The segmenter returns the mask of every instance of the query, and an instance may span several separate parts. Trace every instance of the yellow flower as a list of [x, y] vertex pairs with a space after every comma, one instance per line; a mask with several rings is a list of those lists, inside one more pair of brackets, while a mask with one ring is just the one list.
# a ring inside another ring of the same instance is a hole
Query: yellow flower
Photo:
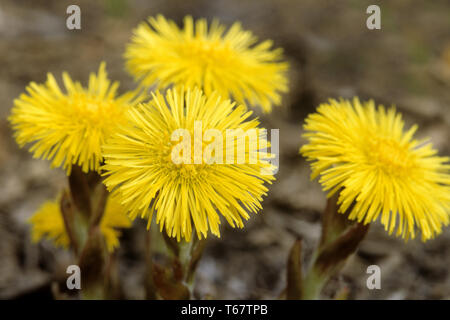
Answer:
[[[69, 238], [66, 232], [63, 218], [60, 209], [59, 201], [46, 201], [39, 209], [29, 220], [32, 226], [32, 242], [38, 242], [43, 239], [51, 240], [55, 246], [67, 248], [69, 245]], [[117, 228], [127, 228], [131, 227], [131, 221], [126, 214], [126, 211], [120, 203], [116, 199], [109, 197], [106, 204], [105, 213], [100, 224], [100, 228], [105, 240], [108, 251], [111, 252], [119, 246], [119, 239], [121, 232]]]
[[30, 83], [26, 90], [29, 94], [23, 94], [15, 100], [11, 115], [9, 119], [15, 132], [15, 139], [21, 147], [28, 143], [32, 143], [30, 150], [36, 158], [52, 159], [52, 167], [62, 166], [70, 175], [72, 165], [76, 164], [82, 167], [82, 171], [98, 170], [102, 161], [101, 146], [106, 138], [114, 131], [116, 126], [124, 121], [124, 114], [128, 107], [140, 99], [133, 91], [117, 97], [118, 82], [111, 83], [107, 76], [104, 63], [102, 63], [97, 74], [90, 74], [88, 89], [84, 89], [79, 82], [73, 82], [67, 73], [63, 73], [63, 81], [67, 92], [63, 93], [52, 74], [48, 74], [46, 84]]
[[442, 232], [442, 225], [449, 224], [450, 192], [449, 157], [437, 157], [437, 151], [426, 140], [418, 141], [413, 138], [417, 125], [404, 132], [404, 123], [400, 114], [392, 107], [387, 112], [383, 106], [376, 108], [373, 100], [362, 104], [355, 97], [353, 102], [330, 100], [328, 104], [321, 104], [316, 112], [308, 117], [304, 126], [309, 143], [301, 148], [300, 152], [312, 163], [312, 179], [320, 175], [320, 182], [330, 196], [336, 192], [340, 192], [338, 203], [340, 214], [349, 210], [349, 218], [368, 223], [375, 220], [381, 215], [381, 222], [391, 235], [397, 225], [397, 235], [407, 239], [415, 237], [415, 225], [421, 230], [423, 242]]
[[[133, 220], [139, 215], [143, 218], [147, 217], [149, 228], [154, 210], [161, 232], [165, 226], [167, 234], [180, 240], [181, 236], [190, 242], [193, 223], [199, 238], [206, 237], [209, 229], [214, 235], [219, 236], [220, 212], [232, 227], [243, 227], [242, 218], [249, 219], [248, 211], [256, 213], [261, 207], [262, 196], [268, 191], [264, 184], [273, 180], [273, 166], [268, 162], [271, 155], [261, 150], [269, 146], [263, 130], [258, 128], [259, 122], [255, 120], [246, 120], [250, 115], [242, 105], [236, 107], [228, 100], [222, 100], [216, 92], [207, 97], [198, 89], [184, 91], [168, 89], [165, 99], [158, 91], [149, 103], [133, 107], [128, 113], [130, 123], [109, 139], [104, 148], [106, 178], [104, 182], [128, 209]], [[238, 133], [234, 138], [226, 139], [226, 129], [233, 129]], [[238, 163], [239, 151], [234, 152], [236, 144], [239, 150], [245, 153], [245, 161]], [[180, 145], [195, 151], [189, 154], [187, 149], [183, 150], [181, 158], [176, 151]], [[249, 143], [239, 144], [252, 129], [258, 137], [247, 135]], [[174, 139], [178, 129], [185, 129], [188, 134]], [[252, 155], [257, 156], [257, 161], [250, 162]], [[205, 134], [203, 139], [198, 134], [199, 130]], [[216, 133], [211, 137], [205, 138], [210, 133]], [[227, 156], [230, 161], [223, 161]]]
[[184, 28], [180, 29], [174, 22], [159, 15], [155, 18], [151, 16], [147, 22], [141, 23], [134, 31], [132, 42], [128, 45], [125, 55], [129, 72], [147, 86], [156, 85], [160, 89], [166, 88], [171, 85], [181, 85], [187, 87], [200, 87], [207, 95], [214, 91], [218, 91], [223, 98], [232, 98], [243, 105], [247, 101], [252, 105], [260, 105], [265, 112], [270, 112], [273, 104], [278, 105], [281, 101], [280, 93], [287, 91], [286, 71], [289, 65], [282, 61], [282, 49], [271, 49], [272, 41], [267, 40], [258, 44], [255, 36], [249, 31], [244, 31], [239, 23], [234, 23], [226, 33], [226, 28], [215, 20], [211, 23], [209, 30], [205, 19], [194, 20], [189, 16], [184, 18]]

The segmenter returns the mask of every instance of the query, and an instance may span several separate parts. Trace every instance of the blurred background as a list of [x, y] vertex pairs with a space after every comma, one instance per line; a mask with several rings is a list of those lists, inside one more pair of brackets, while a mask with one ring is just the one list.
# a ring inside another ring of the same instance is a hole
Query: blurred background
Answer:
[[[189, 14], [195, 17], [218, 18], [227, 26], [238, 20], [261, 39], [272, 38], [276, 46], [284, 48], [286, 60], [290, 62], [290, 92], [283, 97], [283, 105], [268, 116], [257, 112], [265, 128], [280, 128], [280, 169], [275, 183], [263, 203], [264, 211], [250, 219], [243, 230], [232, 229], [222, 224], [222, 239], [210, 237], [204, 256], [199, 266], [195, 291], [197, 298], [208, 296], [220, 299], [275, 299], [285, 287], [286, 259], [295, 238], [303, 237], [306, 260], [320, 237], [320, 214], [325, 205], [325, 197], [316, 181], [309, 182], [309, 167], [299, 153], [303, 119], [329, 98], [349, 98], [357, 95], [362, 99], [374, 98], [376, 102], [389, 106], [393, 103], [403, 114], [408, 126], [419, 123], [418, 137], [430, 137], [442, 156], [450, 153], [450, 2], [446, 0], [423, 1], [305, 0], [121, 0], [88, 1], [62, 0], [0, 0], [0, 298], [51, 297], [51, 280], [54, 273], [64, 277], [66, 266], [72, 263], [71, 256], [63, 250], [55, 249], [49, 241], [32, 245], [27, 220], [44, 201], [54, 197], [66, 183], [65, 174], [60, 170], [50, 170], [48, 161], [34, 160], [26, 150], [20, 150], [14, 141], [7, 119], [14, 100], [30, 81], [45, 82], [47, 72], [53, 72], [59, 81], [62, 70], [68, 71], [73, 78], [86, 83], [89, 72], [96, 71], [101, 60], [105, 60], [110, 78], [121, 81], [121, 90], [133, 89], [135, 85], [124, 69], [124, 48], [137, 24], [149, 16], [161, 13], [180, 24], [184, 16]], [[424, 244], [419, 239], [406, 243], [387, 234], [379, 223], [374, 223], [358, 251], [340, 275], [333, 278], [325, 290], [325, 297], [332, 298], [337, 288], [348, 287], [350, 299], [450, 299], [450, 227], [437, 238]], [[133, 228], [124, 232], [119, 252], [120, 272], [127, 298], [143, 299], [145, 223], [136, 220]], [[80, 5], [82, 30], [69, 31], [66, 27], [66, 8], [71, 4]], [[371, 3], [381, 6], [381, 30], [367, 30], [366, 25], [366, 9]], [[381, 267], [381, 290], [367, 290], [366, 285], [366, 268], [374, 263]]]

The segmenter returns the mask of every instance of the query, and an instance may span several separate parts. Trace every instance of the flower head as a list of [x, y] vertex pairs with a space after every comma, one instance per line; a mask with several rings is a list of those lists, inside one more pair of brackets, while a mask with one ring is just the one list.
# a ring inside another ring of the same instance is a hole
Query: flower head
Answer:
[[184, 26], [181, 30], [175, 23], [160, 16], [148, 18], [148, 23], [141, 23], [134, 31], [134, 36], [126, 51], [127, 68], [137, 79], [141, 79], [143, 84], [149, 86], [156, 84], [159, 89], [166, 88], [171, 85], [181, 85], [189, 87], [199, 86], [207, 94], [217, 90], [223, 98], [232, 98], [243, 105], [247, 101], [252, 105], [260, 105], [265, 112], [270, 112], [273, 104], [280, 104], [281, 99], [280, 93], [287, 91], [287, 81], [285, 73], [288, 66], [286, 62], [281, 62], [282, 56], [282, 49], [271, 49], [273, 43], [268, 40], [258, 44], [255, 36], [249, 31], [243, 31], [239, 23], [234, 24], [225, 32], [226, 28], [215, 20], [211, 24], [209, 28], [205, 19], [194, 20], [188, 15], [184, 20]]
[[91, 170], [98, 170], [102, 161], [101, 146], [109, 135], [115, 130], [116, 126], [124, 121], [124, 114], [128, 107], [140, 99], [133, 91], [117, 97], [118, 82], [111, 83], [107, 76], [104, 63], [102, 63], [97, 74], [90, 75], [88, 88], [84, 89], [79, 82], [73, 82], [67, 73], [63, 73], [63, 80], [66, 92], [62, 92], [52, 74], [48, 74], [46, 84], [38, 84], [31, 82], [27, 88], [27, 94], [23, 94], [15, 100], [11, 115], [9, 119], [15, 131], [15, 138], [19, 145], [23, 146], [28, 143], [32, 143], [30, 150], [37, 158], [52, 159], [52, 167], [62, 166], [70, 175], [72, 165], [76, 164], [80, 166], [84, 172]]
[[[243, 227], [243, 219], [249, 219], [247, 211], [256, 212], [261, 208], [260, 202], [268, 190], [263, 183], [274, 180], [271, 170], [272, 166], [267, 159], [271, 156], [261, 150], [269, 145], [263, 135], [264, 131], [258, 128], [258, 120], [247, 120], [251, 113], [242, 105], [235, 108], [229, 100], [222, 100], [217, 93], [206, 96], [198, 89], [184, 91], [169, 89], [165, 97], [157, 91], [150, 102], [136, 106], [128, 111], [129, 125], [123, 127], [108, 140], [104, 148], [106, 178], [105, 183], [128, 209], [133, 220], [138, 215], [149, 218], [149, 227], [154, 211], [161, 230], [165, 227], [167, 234], [180, 240], [181, 236], [190, 242], [194, 223], [198, 237], [206, 237], [208, 230], [219, 237], [220, 212], [232, 227]], [[231, 161], [239, 157], [239, 151], [234, 152], [235, 143], [242, 142], [248, 138], [249, 142], [237, 145], [237, 149], [244, 152], [243, 158], [247, 160], [240, 163]], [[227, 129], [236, 134], [229, 145], [225, 142]], [[252, 130], [258, 135], [253, 137], [246, 135]], [[252, 155], [256, 155], [257, 161], [251, 162]]]
[[407, 239], [415, 237], [415, 225], [421, 230], [423, 242], [442, 232], [442, 225], [449, 224], [450, 192], [449, 157], [437, 157], [437, 152], [429, 142], [412, 139], [417, 127], [416, 125], [405, 131], [401, 115], [393, 108], [386, 110], [383, 106], [375, 107], [373, 100], [362, 104], [356, 97], [352, 102], [345, 100], [340, 101], [330, 100], [328, 104], [322, 104], [315, 113], [308, 117], [304, 126], [309, 143], [303, 146], [300, 151], [312, 164], [312, 179], [320, 175], [320, 182], [329, 195], [340, 192], [338, 203], [340, 213], [349, 212], [348, 218], [368, 223], [376, 220], [381, 214], [381, 222], [391, 234], [397, 226], [397, 235]]
[[[55, 246], [67, 248], [69, 245], [69, 238], [66, 232], [63, 217], [60, 208], [59, 201], [47, 201], [41, 206], [35, 214], [31, 217], [29, 221], [32, 226], [32, 242], [38, 242], [43, 239], [51, 240]], [[104, 215], [100, 224], [101, 233], [103, 234], [108, 251], [111, 252], [119, 246], [119, 239], [121, 232], [117, 229], [131, 227], [131, 221], [127, 215], [126, 211], [120, 203], [116, 199], [109, 197], [106, 204]]]

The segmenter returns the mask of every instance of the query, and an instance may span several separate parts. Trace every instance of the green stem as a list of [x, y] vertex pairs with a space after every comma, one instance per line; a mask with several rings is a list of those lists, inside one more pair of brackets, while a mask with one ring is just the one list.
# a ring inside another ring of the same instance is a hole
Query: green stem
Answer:
[[89, 227], [89, 223], [84, 216], [79, 214], [75, 214], [74, 217], [74, 234], [79, 247], [81, 250], [85, 247], [88, 237]]
[[321, 275], [316, 272], [313, 267], [308, 273], [303, 280], [302, 296], [301, 297], [302, 300], [316, 300], [320, 298], [320, 294], [323, 288], [329, 279], [329, 275]]

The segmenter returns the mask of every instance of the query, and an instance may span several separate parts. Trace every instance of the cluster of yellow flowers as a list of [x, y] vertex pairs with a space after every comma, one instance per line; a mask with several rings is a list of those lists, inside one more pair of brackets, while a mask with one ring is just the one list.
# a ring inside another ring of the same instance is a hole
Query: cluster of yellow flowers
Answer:
[[[18, 145], [32, 144], [30, 151], [37, 157], [51, 159], [53, 167], [63, 167], [69, 175], [74, 164], [80, 166], [84, 172], [97, 171], [105, 177], [104, 182], [117, 201], [107, 209], [102, 228], [111, 250], [117, 246], [117, 234], [110, 229], [129, 227], [128, 221], [117, 217], [119, 212], [148, 219], [149, 225], [156, 211], [156, 221], [170, 236], [190, 240], [194, 231], [199, 238], [207, 236], [208, 230], [219, 237], [220, 213], [232, 227], [241, 227], [249, 212], [257, 212], [261, 207], [262, 196], [267, 192], [266, 184], [274, 180], [273, 175], [262, 175], [260, 169], [270, 165], [264, 159], [254, 164], [174, 164], [170, 159], [172, 132], [179, 128], [193, 129], [195, 121], [201, 121], [203, 129], [259, 129], [258, 120], [249, 120], [248, 105], [261, 107], [264, 112], [271, 112], [272, 106], [280, 104], [281, 94], [287, 91], [287, 62], [283, 62], [282, 49], [273, 49], [271, 40], [258, 43], [254, 35], [236, 23], [228, 29], [214, 20], [209, 27], [204, 19], [195, 21], [190, 17], [185, 17], [183, 29], [160, 15], [138, 26], [125, 54], [127, 70], [140, 82], [138, 90], [117, 96], [118, 83], [109, 81], [103, 62], [97, 74], [91, 74], [87, 89], [64, 73], [62, 77], [66, 92], [62, 92], [53, 75], [49, 74], [46, 84], [31, 83], [15, 103], [10, 119]], [[431, 144], [413, 139], [416, 126], [404, 132], [402, 117], [395, 110], [376, 107], [373, 101], [362, 103], [357, 100], [329, 101], [306, 119], [305, 136], [309, 141], [300, 151], [312, 163], [313, 177], [321, 176], [320, 182], [329, 195], [339, 192], [340, 213], [349, 212], [348, 218], [369, 223], [381, 216], [381, 222], [391, 234], [397, 225], [397, 234], [405, 238], [415, 238], [415, 226], [419, 227], [424, 241], [438, 234], [449, 221], [450, 193], [449, 158], [438, 157]], [[45, 236], [54, 239], [57, 244], [68, 245], [57, 204], [47, 203], [31, 220], [34, 226], [33, 237], [36, 241]], [[157, 88], [145, 103], [142, 89], [149, 87]]]
[[[66, 92], [62, 92], [52, 74], [43, 86], [32, 82], [15, 103], [10, 119], [18, 145], [32, 144], [30, 151], [37, 157], [51, 159], [53, 168], [62, 166], [69, 176], [73, 165], [79, 165], [84, 172], [95, 171], [107, 176], [104, 182], [115, 198], [114, 214], [108, 214], [108, 206], [101, 226], [110, 250], [117, 246], [117, 233], [112, 233], [111, 229], [129, 227], [125, 220], [117, 219], [118, 212], [128, 213], [133, 220], [136, 216], [148, 217], [149, 225], [156, 210], [156, 223], [171, 236], [190, 241], [194, 229], [199, 238], [207, 236], [208, 230], [219, 237], [220, 213], [232, 227], [243, 227], [243, 219], [249, 219], [249, 212], [257, 212], [261, 207], [262, 196], [268, 191], [264, 183], [270, 183], [275, 177], [260, 170], [271, 166], [261, 152], [269, 145], [262, 139], [254, 152], [261, 154], [257, 163], [197, 164], [174, 164], [170, 157], [173, 146], [171, 134], [180, 127], [191, 131], [198, 120], [202, 124], [203, 130], [214, 129], [223, 132], [233, 129], [261, 129], [257, 120], [247, 120], [251, 114], [246, 104], [258, 105], [268, 112], [275, 105], [280, 103], [280, 93], [287, 92], [286, 63], [282, 61], [281, 49], [272, 50], [270, 40], [258, 44], [254, 35], [235, 24], [225, 33], [225, 27], [214, 20], [208, 29], [205, 19], [195, 21], [190, 17], [185, 18], [184, 29], [179, 29], [174, 22], [158, 16], [138, 26], [125, 54], [129, 72], [141, 82], [138, 90], [117, 96], [119, 83], [108, 80], [104, 62], [100, 66], [98, 74], [91, 74], [87, 89], [63, 72], [63, 80]], [[33, 227], [33, 239], [37, 241], [44, 237], [53, 239], [56, 244], [65, 246], [69, 243], [57, 203], [46, 203], [31, 220]], [[166, 92], [155, 91], [144, 103], [143, 88], [152, 87]]]

